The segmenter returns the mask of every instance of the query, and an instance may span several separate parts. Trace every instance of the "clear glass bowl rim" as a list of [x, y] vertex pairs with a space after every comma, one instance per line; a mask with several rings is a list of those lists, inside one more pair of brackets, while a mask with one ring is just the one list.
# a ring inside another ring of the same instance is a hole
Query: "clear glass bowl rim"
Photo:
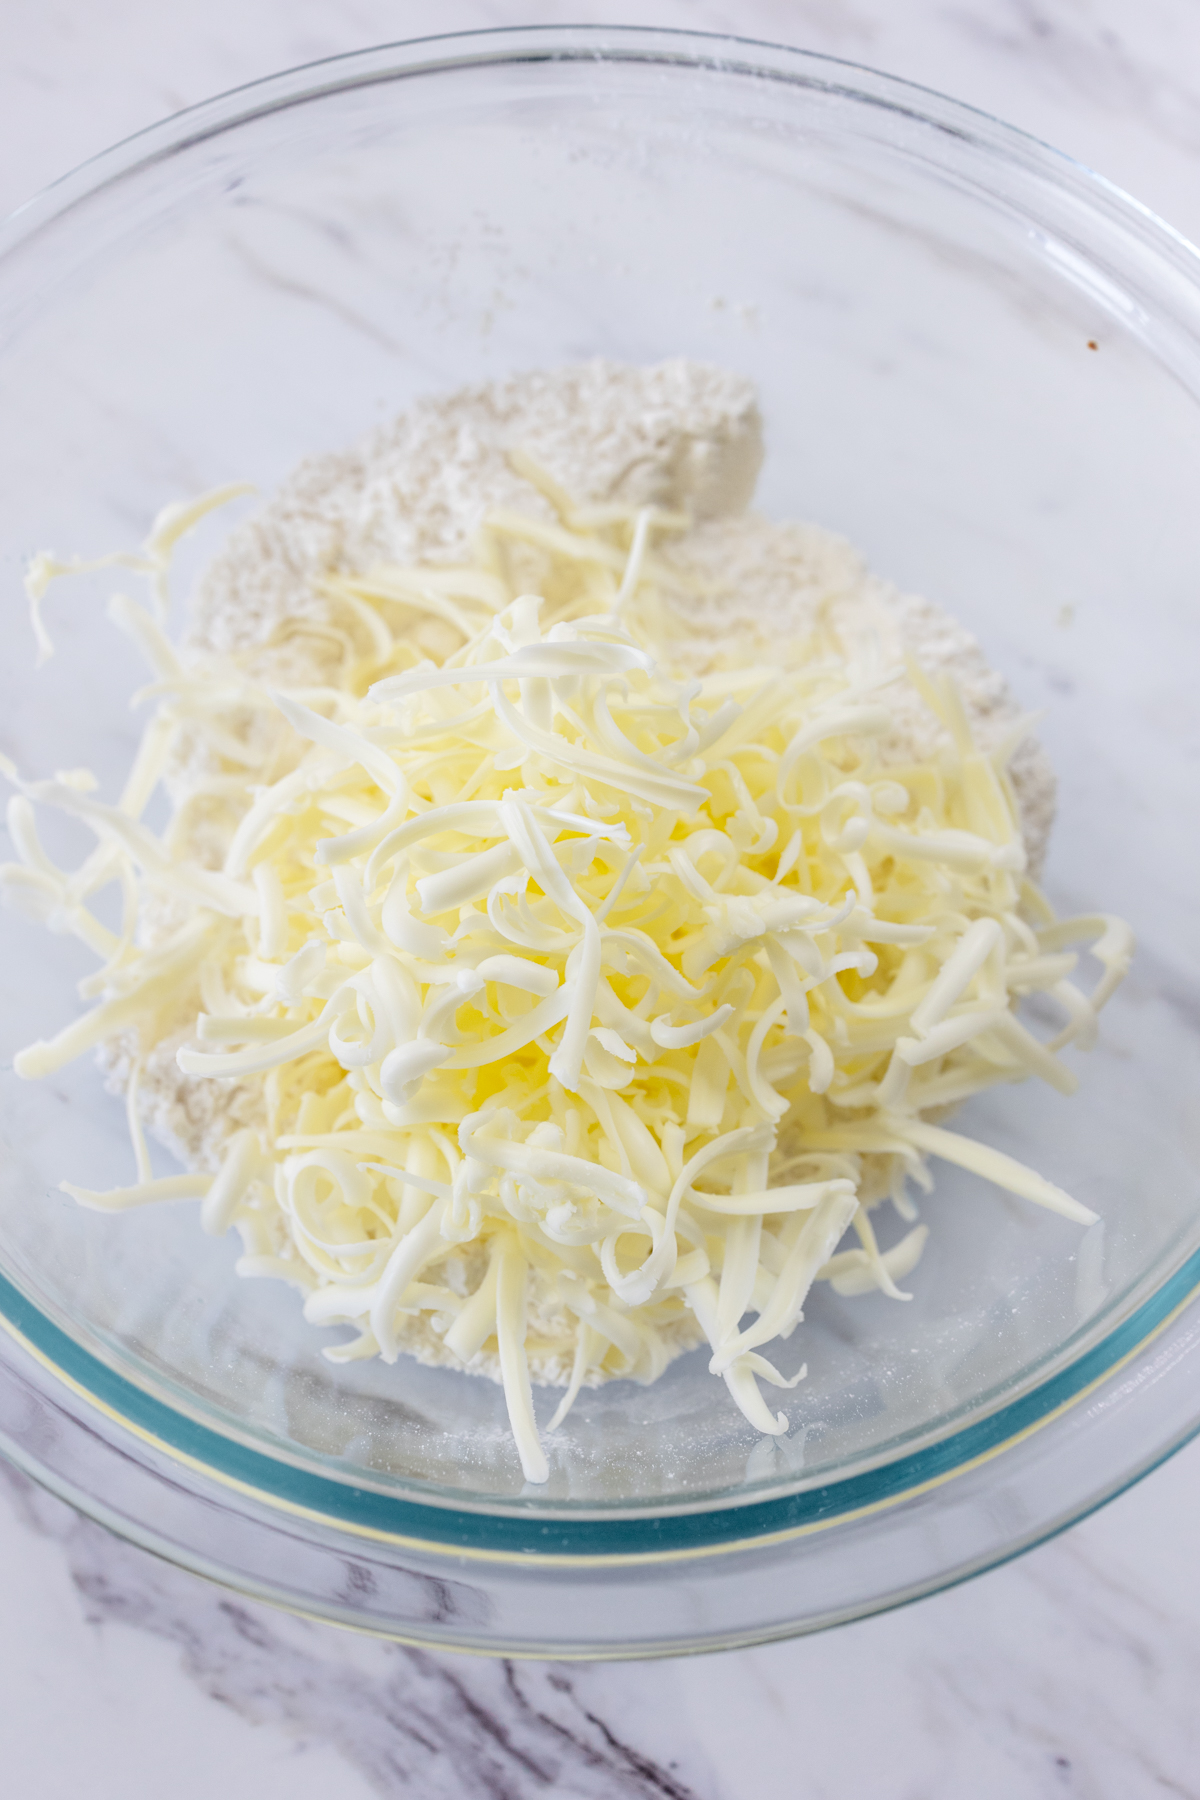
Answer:
[[[498, 1560], [535, 1557], [554, 1563], [682, 1557], [780, 1541], [915, 1498], [1061, 1419], [1099, 1386], [1136, 1361], [1200, 1294], [1199, 1250], [1171, 1270], [1155, 1292], [1099, 1341], [1006, 1404], [917, 1450], [845, 1478], [762, 1501], [738, 1499], [660, 1516], [573, 1518], [416, 1502], [351, 1486], [271, 1457], [193, 1420], [147, 1393], [86, 1350], [0, 1274], [0, 1327], [47, 1370], [129, 1434], [219, 1484], [235, 1505], [238, 1491], [301, 1516], [384, 1541]], [[1068, 202], [1118, 225], [1200, 298], [1200, 251], [1145, 206], [1087, 166], [978, 108], [850, 61], [735, 35], [646, 26], [530, 25], [426, 36], [315, 61], [228, 91], [136, 133], [65, 174], [0, 223], [0, 262], [11, 262], [79, 207], [120, 182], [245, 123], [351, 89], [462, 68], [552, 61], [649, 63], [778, 81], [875, 105], [962, 139], [1059, 192]], [[1163, 1436], [1166, 1455], [1200, 1431], [1199, 1402]], [[1097, 1502], [1089, 1497], [1072, 1510], [1078, 1517]], [[1128, 1485], [1117, 1475], [1104, 1498]]]

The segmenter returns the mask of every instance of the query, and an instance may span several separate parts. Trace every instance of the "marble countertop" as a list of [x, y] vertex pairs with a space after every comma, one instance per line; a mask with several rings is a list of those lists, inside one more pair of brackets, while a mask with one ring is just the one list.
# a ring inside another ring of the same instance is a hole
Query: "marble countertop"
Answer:
[[[1039, 1800], [1071, 1795], [1097, 1800], [1200, 1794], [1200, 1562], [1192, 1548], [1200, 1480], [1200, 1443], [1092, 1519], [1012, 1565], [905, 1610], [792, 1644], [674, 1663], [577, 1667], [450, 1658], [356, 1637], [250, 1605], [119, 1542], [0, 1465], [0, 1769], [11, 1800], [130, 1800], [170, 1793], [171, 1800], [317, 1800], [317, 1796], [593, 1800], [843, 1800]], [[519, 22], [622, 21], [734, 31], [848, 56], [946, 91], [1021, 125], [1099, 169], [1194, 238], [1200, 238], [1200, 7], [1190, 0], [855, 0], [657, 0], [653, 6], [463, 0], [155, 0], [4, 0], [0, 98], [0, 213], [106, 144], [214, 92], [303, 61], [409, 35]]]

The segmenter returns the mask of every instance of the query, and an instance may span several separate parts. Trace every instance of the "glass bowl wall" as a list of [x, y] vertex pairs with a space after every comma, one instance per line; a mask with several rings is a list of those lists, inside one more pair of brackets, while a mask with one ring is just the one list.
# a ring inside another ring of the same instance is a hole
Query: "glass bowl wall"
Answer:
[[[524, 1489], [498, 1388], [413, 1364], [328, 1366], [290, 1290], [234, 1281], [235, 1243], [205, 1240], [187, 1204], [112, 1219], [82, 1212], [55, 1190], [63, 1177], [99, 1187], [129, 1178], [122, 1110], [86, 1061], [37, 1086], [16, 1081], [11, 1052], [73, 1016], [85, 951], [6, 914], [0, 1039], [0, 1262], [9, 1321], [82, 1389], [224, 1482], [252, 1467], [285, 1472], [289, 1502], [325, 1515], [365, 1494], [402, 1538], [421, 1540], [425, 1513], [480, 1551], [679, 1549], [768, 1529], [762, 1510], [880, 1479], [895, 1497], [934, 1456], [950, 1467], [1008, 1439], [1023, 1406], [1044, 1417], [1129, 1353], [1188, 1295], [1200, 1231], [1196, 1176], [1200, 993], [1192, 918], [1200, 873], [1194, 672], [1198, 664], [1200, 300], [1194, 252], [1100, 180], [984, 116], [872, 73], [789, 51], [675, 32], [529, 29], [404, 45], [305, 69], [200, 107], [100, 158], [16, 216], [0, 245], [0, 533], [8, 648], [0, 673], [0, 748], [32, 774], [89, 763], [111, 793], [138, 729], [127, 698], [143, 676], [105, 618], [100, 577], [55, 589], [48, 604], [60, 654], [36, 676], [18, 579], [28, 554], [131, 546], [162, 502], [237, 478], [267, 490], [305, 454], [347, 444], [422, 393], [598, 355], [640, 362], [684, 354], [737, 367], [760, 385], [768, 452], [757, 503], [776, 518], [811, 518], [850, 537], [879, 572], [937, 601], [970, 627], [1031, 712], [1060, 775], [1060, 809], [1045, 884], [1062, 911], [1112, 909], [1134, 922], [1141, 950], [1072, 1101], [1028, 1087], [974, 1102], [963, 1127], [1039, 1168], [1104, 1215], [1087, 1235], [942, 1165], [924, 1214], [934, 1231], [909, 1304], [817, 1294], [781, 1365], [808, 1364], [784, 1443], [758, 1441], [696, 1352], [648, 1390], [621, 1383], [584, 1396], [553, 1444], [548, 1487]], [[182, 586], [220, 539], [215, 523], [186, 551]], [[86, 1478], [58, 1476], [86, 1504]]]

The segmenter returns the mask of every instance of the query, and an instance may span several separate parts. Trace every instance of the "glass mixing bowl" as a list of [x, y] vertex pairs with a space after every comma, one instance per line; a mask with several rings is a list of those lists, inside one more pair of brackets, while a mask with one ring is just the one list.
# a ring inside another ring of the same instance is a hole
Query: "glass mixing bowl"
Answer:
[[[1193, 1293], [1200, 1279], [1197, 849], [1200, 511], [1200, 262], [1186, 243], [1100, 179], [1011, 129], [940, 97], [845, 64], [759, 44], [655, 30], [533, 29], [421, 41], [304, 68], [194, 109], [102, 156], [17, 214], [0, 241], [0, 536], [7, 624], [0, 748], [33, 773], [90, 763], [110, 791], [134, 743], [134, 655], [104, 621], [101, 578], [54, 590], [59, 656], [36, 676], [18, 577], [33, 550], [103, 549], [136, 542], [163, 501], [244, 477], [268, 490], [304, 453], [348, 443], [421, 393], [599, 354], [639, 362], [683, 354], [739, 368], [760, 384], [768, 447], [760, 506], [843, 531], [883, 574], [938, 601], [974, 631], [1040, 725], [1062, 785], [1046, 886], [1064, 912], [1106, 907], [1133, 921], [1141, 948], [1072, 1101], [1028, 1085], [974, 1101], [965, 1127], [1038, 1168], [1104, 1215], [1087, 1234], [943, 1166], [924, 1214], [934, 1231], [909, 1304], [817, 1294], [784, 1356], [809, 1363], [782, 1442], [757, 1439], [697, 1351], [648, 1389], [617, 1382], [583, 1397], [550, 1447], [550, 1483], [525, 1489], [496, 1386], [413, 1363], [327, 1365], [290, 1289], [234, 1280], [235, 1244], [205, 1239], [188, 1204], [112, 1218], [81, 1211], [56, 1190], [64, 1176], [97, 1187], [129, 1179], [123, 1112], [85, 1060], [40, 1085], [17, 1082], [11, 1053], [73, 1015], [85, 951], [10, 914], [3, 921], [0, 1428], [7, 1454], [86, 1510], [162, 1554], [287, 1606], [425, 1643], [559, 1655], [635, 1654], [754, 1641], [856, 1616], [959, 1578], [1043, 1537], [1145, 1471], [1200, 1423]], [[194, 570], [219, 540], [215, 523], [188, 553]]]

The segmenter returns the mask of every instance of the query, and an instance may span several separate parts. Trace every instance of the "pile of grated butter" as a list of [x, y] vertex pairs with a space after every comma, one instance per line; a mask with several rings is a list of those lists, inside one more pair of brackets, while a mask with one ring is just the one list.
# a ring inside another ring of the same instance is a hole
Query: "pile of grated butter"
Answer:
[[[155, 709], [122, 796], [106, 804], [85, 772], [13, 782], [8, 821], [20, 861], [2, 871], [8, 901], [89, 943], [102, 964], [81, 986], [91, 1010], [16, 1059], [19, 1074], [37, 1078], [96, 1046], [120, 1044], [138, 1179], [115, 1191], [63, 1184], [84, 1205], [109, 1210], [193, 1197], [208, 1232], [240, 1232], [239, 1274], [283, 1277], [302, 1291], [307, 1320], [352, 1334], [325, 1351], [332, 1361], [412, 1353], [501, 1379], [525, 1478], [547, 1479], [531, 1384], [565, 1388], [547, 1431], [560, 1425], [581, 1389], [618, 1376], [652, 1382], [678, 1353], [707, 1341], [712, 1369], [759, 1432], [788, 1429], [759, 1386], [794, 1387], [762, 1352], [794, 1332], [815, 1279], [846, 1295], [900, 1291], [925, 1242], [907, 1186], [929, 1187], [927, 1158], [945, 1159], [1084, 1225], [1094, 1214], [1034, 1171], [933, 1121], [975, 1092], [1035, 1075], [1070, 1094], [1064, 1046], [1086, 1047], [1133, 950], [1128, 927], [1102, 915], [1058, 921], [1032, 882], [1008, 765], [1021, 730], [982, 748], [955, 680], [834, 632], [818, 612], [782, 655], [688, 656], [683, 620], [713, 604], [712, 559], [688, 555], [693, 519], [664, 504], [577, 500], [528, 453], [512, 449], [505, 467], [538, 504], [485, 509], [458, 559], [329, 568], [312, 581], [337, 654], [284, 683], [243, 647], [183, 657], [163, 633], [167, 574], [175, 543], [234, 488], [165, 512], [131, 564], [150, 583], [151, 607], [118, 596], [110, 612], [150, 661]], [[227, 1123], [191, 1173], [154, 1177], [142, 1127], [138, 1082], [164, 1059]], [[91, 826], [98, 846], [78, 871], [55, 867], [36, 834], [35, 806], [59, 807]], [[183, 762], [193, 774], [161, 836], [141, 822], [152, 793]], [[1059, 1007], [1062, 1028], [1046, 1042], [1018, 1019], [1018, 1002], [1037, 992]], [[897, 757], [896, 717], [923, 708], [931, 749]], [[124, 894], [121, 930], [103, 927], [88, 900], [112, 881]], [[49, 580], [84, 565], [37, 558], [29, 577], [36, 618]], [[1103, 972], [1089, 995], [1075, 985], [1076, 945], [1089, 945]], [[908, 1229], [885, 1250], [872, 1218], [888, 1199]], [[215, 839], [197, 828], [196, 811], [228, 822]]]

